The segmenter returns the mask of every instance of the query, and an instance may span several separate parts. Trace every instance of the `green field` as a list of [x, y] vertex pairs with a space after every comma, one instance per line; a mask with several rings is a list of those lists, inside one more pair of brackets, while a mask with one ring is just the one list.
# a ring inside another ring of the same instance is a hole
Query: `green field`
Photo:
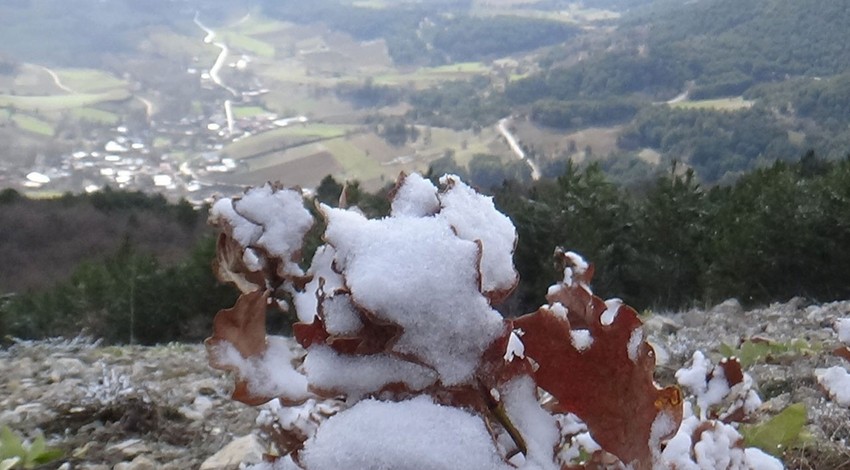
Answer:
[[260, 57], [271, 58], [275, 57], [275, 47], [270, 43], [254, 38], [250, 36], [234, 32], [226, 31], [221, 34], [222, 41], [230, 47], [240, 52], [246, 52]]
[[352, 125], [335, 125], [316, 123], [308, 123], [304, 125], [296, 123], [285, 127], [269, 131], [240, 140], [225, 147], [222, 153], [232, 158], [241, 159], [268, 152], [280, 147], [297, 145], [302, 142], [319, 139], [329, 139], [343, 136], [357, 127]]
[[53, 136], [55, 130], [52, 124], [38, 118], [18, 113], [16, 113], [11, 119], [15, 122], [18, 127], [27, 131], [37, 134], [47, 136]]
[[77, 119], [109, 125], [114, 125], [120, 123], [120, 118], [117, 114], [110, 112], [94, 108], [87, 107], [85, 108], [76, 108], [70, 110], [71, 115]]
[[104, 71], [91, 69], [60, 69], [55, 71], [59, 77], [63, 85], [79, 93], [91, 93], [102, 92], [127, 87], [126, 82]]
[[734, 97], [732, 98], [727, 98], [687, 101], [682, 101], [669, 105], [673, 108], [680, 109], [711, 109], [725, 111], [733, 111], [751, 107], [755, 103], [752, 101], [746, 100], [742, 97]]
[[14, 107], [22, 110], [41, 111], [51, 111], [76, 108], [88, 107], [100, 103], [114, 101], [122, 101], [127, 99], [132, 95], [127, 91], [122, 89], [120, 90], [114, 90], [102, 93], [82, 93], [65, 95], [43, 96], [30, 96], [0, 95], [0, 107]]
[[231, 28], [234, 31], [248, 36], [261, 35], [277, 32], [287, 29], [287, 24], [255, 14], [250, 14], [247, 18]]
[[270, 112], [259, 106], [232, 106], [233, 113], [236, 118], [247, 118], [256, 116], [260, 116], [266, 114]]
[[401, 85], [412, 84], [418, 87], [426, 87], [442, 81], [467, 79], [475, 76], [489, 73], [491, 69], [486, 65], [480, 62], [466, 62], [435, 67], [423, 67], [411, 73], [391, 73], [376, 75], [373, 79], [375, 84], [384, 85]]
[[331, 153], [344, 169], [345, 173], [345, 179], [357, 179], [362, 181], [366, 181], [380, 177], [383, 171], [379, 163], [369, 156], [362, 150], [343, 138], [338, 138], [326, 141], [321, 144], [327, 151]]

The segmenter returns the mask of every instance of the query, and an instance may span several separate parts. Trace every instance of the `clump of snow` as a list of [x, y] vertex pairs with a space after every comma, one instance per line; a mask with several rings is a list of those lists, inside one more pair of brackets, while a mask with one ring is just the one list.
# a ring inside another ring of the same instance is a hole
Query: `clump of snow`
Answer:
[[524, 352], [525, 350], [524, 344], [520, 338], [524, 333], [520, 328], [511, 332], [506, 349], [506, 352], [503, 359], [507, 362], [511, 362], [516, 357], [523, 359], [525, 358]]
[[513, 266], [513, 252], [517, 239], [516, 229], [510, 219], [495, 208], [491, 197], [481, 195], [453, 175], [445, 175], [439, 181], [448, 188], [440, 196], [441, 209], [437, 217], [446, 221], [456, 232], [460, 238], [471, 241], [481, 240], [482, 248], [480, 265], [481, 273], [481, 285], [483, 292], [496, 292], [512, 290], [518, 280], [518, 275]]
[[600, 323], [604, 326], [611, 325], [615, 321], [619, 311], [619, 308], [623, 305], [623, 301], [618, 298], [613, 298], [611, 299], [605, 300], [606, 309], [600, 317]]
[[563, 319], [567, 319], [568, 310], [560, 302], [556, 302], [548, 307], [549, 309], [556, 317]]
[[636, 364], [638, 360], [639, 355], [640, 347], [643, 341], [643, 328], [637, 328], [631, 332], [629, 341], [627, 345], [627, 353], [629, 358], [632, 362]]
[[548, 469], [556, 470], [560, 468], [554, 463], [554, 449], [559, 440], [559, 432], [554, 417], [541, 407], [537, 397], [537, 386], [529, 376], [523, 376], [506, 383], [500, 393], [506, 414], [525, 440], [527, 451], [525, 458], [527, 466], [533, 465], [541, 470]]
[[684, 418], [675, 436], [668, 441], [657, 464], [662, 468], [675, 468], [679, 470], [702, 470], [724, 468], [732, 469], [779, 470], [784, 468], [781, 461], [755, 448], [742, 448], [737, 445], [743, 439], [734, 426], [718, 421], [706, 421], [695, 416], [690, 403], [685, 401]]
[[321, 307], [326, 331], [333, 335], [350, 335], [356, 333], [364, 326], [358, 315], [349, 295], [345, 294], [338, 294], [329, 297], [325, 297], [321, 303]]
[[[555, 250], [555, 256], [561, 258], [565, 261], [565, 265], [563, 273], [563, 283], [568, 286], [572, 286], [575, 279], [573, 278], [583, 278], [590, 266], [583, 258], [581, 255], [571, 251], [564, 252], [562, 247], [557, 247]], [[581, 281], [580, 285], [590, 292], [589, 286], [585, 283]], [[550, 287], [550, 293], [552, 290], [554, 286]]]
[[318, 295], [326, 293], [330, 294], [344, 287], [344, 282], [341, 275], [334, 271], [333, 266], [335, 251], [332, 246], [322, 245], [316, 250], [307, 274], [312, 278], [307, 284], [304, 291], [289, 290], [293, 297], [293, 301], [299, 320], [304, 323], [312, 323], [318, 312]]
[[[243, 249], [252, 248], [260, 248], [269, 256], [282, 260], [281, 275], [302, 276], [304, 271], [292, 260], [294, 254], [300, 250], [304, 236], [313, 224], [313, 218], [304, 206], [301, 192], [290, 189], [279, 189], [269, 184], [260, 187], [248, 189], [240, 198], [221, 198], [211, 207], [210, 222], [220, 225], [225, 224], [231, 228], [231, 234]], [[242, 259], [252, 269], [259, 266], [260, 260], [255, 252]]]
[[850, 407], [850, 372], [839, 366], [834, 366], [826, 369], [820, 368], [815, 370], [815, 375], [818, 382], [829, 394], [834, 401], [842, 406], [846, 406]]
[[313, 217], [304, 206], [302, 195], [299, 191], [288, 189], [274, 189], [270, 183], [261, 187], [249, 189], [242, 198], [233, 201], [233, 207], [236, 212], [246, 219], [262, 226], [263, 232], [256, 241], [256, 245], [264, 249], [271, 256], [280, 258], [284, 262], [282, 275], [303, 275], [301, 268], [291, 260], [293, 254], [301, 249], [302, 242], [304, 237], [313, 224]]
[[422, 217], [435, 214], [440, 209], [440, 203], [437, 194], [438, 190], [430, 181], [415, 173], [404, 177], [402, 184], [397, 190], [391, 204], [391, 214], [394, 216], [401, 216]]
[[385, 402], [369, 399], [361, 402], [331, 418], [321, 426], [315, 436], [306, 442], [300, 459], [306, 470], [336, 470], [343, 469], [376, 470], [392, 469], [397, 470], [506, 470], [514, 468], [503, 462], [482, 419], [458, 408], [437, 405], [428, 397], [421, 396], [402, 402]]
[[351, 399], [358, 399], [368, 393], [376, 391], [390, 384], [403, 383], [411, 390], [417, 391], [436, 383], [436, 373], [427, 367], [385, 354], [355, 356], [338, 354], [328, 346], [314, 345], [309, 348], [303, 365], [311, 386], [317, 389], [344, 393]]
[[258, 240], [262, 233], [262, 227], [255, 223], [248, 220], [236, 212], [233, 205], [233, 200], [229, 198], [221, 198], [216, 201], [211, 208], [209, 217], [210, 223], [218, 225], [226, 222], [231, 228], [231, 235], [241, 246], [246, 247], [253, 245]]
[[570, 331], [571, 338], [571, 342], [572, 346], [580, 352], [582, 352], [589, 348], [593, 343], [593, 338], [589, 330], [583, 329], [576, 329]]
[[850, 318], [837, 319], [835, 323], [835, 328], [838, 334], [839, 341], [849, 346], [850, 346]]
[[[705, 357], [701, 351], [695, 351], [692, 357], [692, 367], [679, 369], [675, 375], [680, 385], [690, 390], [697, 400], [697, 404], [700, 410], [700, 417], [702, 421], [706, 419], [709, 408], [722, 402], [729, 392], [730, 388], [721, 368], [713, 368], [710, 360]], [[711, 371], [711, 379], [708, 378]]]
[[478, 244], [458, 237], [444, 220], [436, 218], [392, 217], [380, 220], [369, 220], [354, 212], [322, 206], [328, 225], [324, 237], [336, 250], [336, 264], [344, 273], [345, 280], [354, 301], [374, 315], [377, 319], [401, 326], [404, 331], [392, 347], [394, 352], [416, 356], [439, 373], [441, 381], [447, 385], [459, 384], [469, 379], [476, 368], [482, 353], [502, 332], [502, 317], [489, 304], [479, 290], [477, 264], [479, 253]]
[[261, 357], [245, 359], [230, 342], [221, 342], [211, 348], [209, 352], [213, 362], [225, 367], [232, 368], [242, 380], [246, 381], [249, 393], [256, 396], [271, 397], [279, 397], [294, 401], [300, 401], [309, 397], [306, 377], [295, 370], [292, 364], [295, 356], [286, 338], [278, 336], [267, 336], [267, 349]]
[[578, 460], [582, 454], [590, 455], [597, 451], [601, 450], [601, 446], [594, 440], [588, 431], [586, 424], [575, 415], [571, 413], [556, 415], [556, 419], [561, 436], [560, 441], [566, 443], [558, 452], [558, 460], [561, 464], [565, 465], [577, 463], [582, 464]]

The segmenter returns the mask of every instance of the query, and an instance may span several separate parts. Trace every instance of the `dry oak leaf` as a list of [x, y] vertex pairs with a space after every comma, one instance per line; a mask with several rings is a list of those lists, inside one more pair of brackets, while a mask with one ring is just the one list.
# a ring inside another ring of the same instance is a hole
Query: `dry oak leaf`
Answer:
[[232, 237], [223, 231], [219, 236], [217, 242], [216, 257], [213, 263], [213, 270], [218, 280], [225, 283], [232, 283], [243, 293], [253, 292], [263, 288], [266, 284], [266, 277], [262, 270], [253, 270], [247, 266], [244, 260], [246, 250]]
[[[554, 411], [574, 413], [586, 423], [593, 438], [606, 450], [637, 469], [652, 468], [652, 448], [659, 443], [650, 443], [651, 438], [658, 440], [669, 438], [678, 429], [682, 416], [681, 391], [677, 387], [658, 388], [652, 379], [655, 362], [653, 349], [642, 338], [642, 324], [634, 309], [620, 304], [611, 324], [603, 324], [601, 318], [608, 308], [601, 299], [592, 295], [583, 283], [574, 281], [569, 284], [561, 284], [546, 297], [554, 307], [544, 307], [534, 313], [515, 319], [514, 328], [522, 329], [525, 354], [536, 366], [533, 376], [538, 386], [550, 393], [558, 401]], [[576, 345], [573, 334], [580, 329], [586, 329], [580, 336], [590, 335], [593, 342]], [[665, 424], [660, 435], [652, 429], [656, 419]], [[563, 305], [569, 307], [569, 315], [564, 314]]]
[[841, 347], [834, 349], [833, 354], [844, 359], [848, 361], [850, 361], [850, 346], [843, 346], [845, 347]]
[[204, 340], [208, 355], [210, 364], [214, 368], [235, 372], [237, 376], [236, 386], [231, 399], [255, 406], [268, 402], [275, 397], [254, 396], [249, 392], [247, 379], [239, 376], [240, 370], [232, 365], [220, 362], [220, 349], [232, 346], [244, 359], [259, 358], [267, 351], [265, 318], [269, 295], [268, 291], [257, 290], [240, 296], [233, 308], [220, 310], [215, 316], [213, 324], [213, 336]]

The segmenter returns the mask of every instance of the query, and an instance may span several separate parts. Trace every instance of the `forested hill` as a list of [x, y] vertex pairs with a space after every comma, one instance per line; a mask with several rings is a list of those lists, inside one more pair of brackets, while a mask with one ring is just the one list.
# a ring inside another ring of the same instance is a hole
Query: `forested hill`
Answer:
[[693, 80], [704, 95], [741, 93], [753, 83], [782, 80], [789, 76], [828, 76], [847, 72], [850, 68], [850, 50], [847, 46], [846, 28], [850, 18], [850, 11], [845, 0], [705, 0], [697, 2], [676, 2], [663, 0], [650, 9], [643, 10], [626, 21], [624, 29], [632, 28], [632, 35], [648, 22], [652, 24], [644, 43], [650, 56], [670, 63], [679, 81]]
[[[624, 16], [618, 32], [610, 38], [610, 45], [594, 54], [579, 67], [564, 67], [556, 61], [544, 74], [549, 85], [537, 90], [536, 95], [566, 99], [571, 97], [646, 92], [659, 97], [682, 90], [690, 80], [694, 82], [693, 94], [700, 97], [740, 94], [756, 83], [785, 80], [788, 76], [828, 76], [843, 73], [850, 69], [850, 50], [846, 46], [846, 26], [850, 20], [850, 11], [843, 0], [804, 1], [788, 0], [705, 0], [694, 2], [659, 0], [648, 7], [636, 9]], [[539, 75], [526, 84], [540, 84]]]

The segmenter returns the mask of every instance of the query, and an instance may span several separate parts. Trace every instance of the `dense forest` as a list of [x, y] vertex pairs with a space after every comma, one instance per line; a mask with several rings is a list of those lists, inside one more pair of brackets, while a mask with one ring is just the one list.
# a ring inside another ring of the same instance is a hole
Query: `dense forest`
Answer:
[[398, 64], [438, 65], [457, 62], [496, 58], [549, 45], [562, 43], [578, 33], [578, 28], [560, 21], [512, 16], [500, 16], [481, 18], [469, 15], [470, 1], [450, 2], [446, 1], [403, 3], [392, 8], [370, 8], [333, 0], [322, 0], [306, 3], [292, 0], [276, 1], [267, 0], [262, 3], [264, 12], [275, 18], [305, 24], [320, 22], [335, 30], [347, 33], [360, 40], [385, 39], [390, 57]]
[[[596, 265], [594, 289], [602, 297], [618, 297], [640, 309], [678, 309], [696, 305], [709, 305], [733, 296], [750, 306], [801, 296], [817, 302], [850, 298], [850, 189], [850, 158], [826, 161], [809, 151], [799, 161], [778, 163], [743, 174], [734, 184], [707, 188], [697, 183], [692, 172], [681, 173], [676, 169], [639, 189], [628, 189], [610, 182], [597, 164], [583, 167], [568, 166], [560, 177], [528, 184], [505, 178], [505, 173], [487, 173], [499, 167], [488, 156], [477, 157], [474, 174], [466, 175], [473, 181], [490, 184], [497, 207], [512, 219], [520, 236], [514, 259], [522, 280], [512, 299], [504, 305], [508, 314], [528, 313], [543, 302], [542, 294], [557, 277], [551, 251], [558, 245], [580, 253]], [[232, 303], [235, 292], [216, 283], [210, 268], [215, 239], [201, 232], [180, 257], [167, 259], [129, 237], [99, 256], [79, 264], [67, 278], [5, 295], [0, 303], [0, 334], [28, 337], [74, 334], [82, 329], [113, 342], [138, 341], [148, 343], [175, 340], [198, 340], [206, 331], [213, 312]], [[96, 210], [109, 212], [111, 218], [124, 218], [157, 200], [110, 192], [94, 199], [107, 203]], [[356, 183], [348, 186], [347, 200], [371, 216], [382, 216], [389, 210], [387, 188], [378, 193], [364, 192]], [[328, 176], [317, 189], [316, 199], [334, 205], [344, 187]], [[34, 203], [5, 194], [0, 215], [12, 214], [20, 204]], [[320, 240], [309, 234], [305, 265]], [[173, 220], [190, 220], [179, 206], [170, 206]], [[43, 226], [41, 239], [55, 239], [55, 231]], [[66, 201], [36, 201], [60, 208]], [[286, 327], [282, 318], [274, 316], [278, 328]], [[528, 180], [528, 175], [514, 173], [511, 177]], [[78, 234], [70, 240], [86, 239], [84, 234]], [[434, 168], [430, 175], [435, 178], [441, 169]], [[24, 263], [34, 270], [44, 266]]]

